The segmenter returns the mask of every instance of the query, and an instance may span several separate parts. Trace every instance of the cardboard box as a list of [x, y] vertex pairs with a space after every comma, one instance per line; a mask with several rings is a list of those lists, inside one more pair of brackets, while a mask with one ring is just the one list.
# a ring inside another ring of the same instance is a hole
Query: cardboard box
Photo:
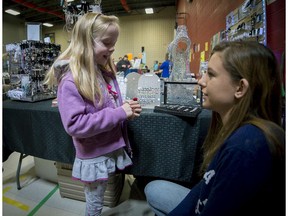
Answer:
[[[58, 180], [60, 194], [64, 199], [64, 197], [82, 201], [85, 201], [84, 185], [82, 182], [75, 180], [72, 179], [72, 165], [63, 163], [56, 163], [57, 172]], [[104, 206], [111, 207], [115, 207], [117, 204], [120, 198], [123, 189], [124, 183], [124, 176], [121, 174], [116, 174], [109, 178], [108, 184], [104, 196]]]

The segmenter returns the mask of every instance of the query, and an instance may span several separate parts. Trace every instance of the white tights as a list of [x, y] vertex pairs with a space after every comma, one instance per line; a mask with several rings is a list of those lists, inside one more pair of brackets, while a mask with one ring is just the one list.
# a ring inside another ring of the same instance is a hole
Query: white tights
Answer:
[[84, 185], [84, 189], [86, 200], [86, 209], [85, 216], [100, 216], [103, 208], [104, 202], [104, 195], [107, 185], [108, 181], [99, 181], [91, 183], [87, 183]]

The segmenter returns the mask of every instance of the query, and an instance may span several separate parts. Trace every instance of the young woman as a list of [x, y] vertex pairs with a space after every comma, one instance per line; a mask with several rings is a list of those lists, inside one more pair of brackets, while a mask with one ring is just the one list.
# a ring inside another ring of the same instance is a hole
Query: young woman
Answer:
[[265, 46], [256, 42], [246, 42], [222, 42], [213, 49], [208, 65], [208, 70], [198, 82], [202, 86], [203, 98], [203, 107], [212, 110], [212, 118], [211, 125], [203, 146], [203, 161], [201, 171], [202, 180], [191, 189], [186, 188], [168, 181], [156, 180], [146, 185], [145, 192], [148, 203], [157, 215], [190, 216], [198, 215], [203, 216], [230, 216], [281, 215], [285, 215], [285, 158], [284, 153], [285, 133], [281, 126], [281, 82], [276, 59], [272, 52]]
[[118, 84], [116, 78], [116, 70], [111, 58], [119, 33], [118, 17], [94, 13], [87, 13], [77, 21], [72, 32], [71, 42], [67, 50], [60, 55], [51, 68], [46, 77], [46, 83], [50, 85], [58, 85], [57, 93], [58, 105], [63, 125], [68, 134], [72, 136], [74, 145], [76, 150], [76, 156], [72, 171], [72, 177], [85, 183], [86, 211], [85, 216], [100, 215], [103, 207], [104, 199], [104, 194], [107, 184], [109, 176], [117, 169], [123, 170], [127, 166], [131, 165], [132, 162], [125, 150], [131, 151], [128, 139], [125, 124], [126, 120], [139, 116], [142, 109], [137, 101], [130, 101], [123, 104]]

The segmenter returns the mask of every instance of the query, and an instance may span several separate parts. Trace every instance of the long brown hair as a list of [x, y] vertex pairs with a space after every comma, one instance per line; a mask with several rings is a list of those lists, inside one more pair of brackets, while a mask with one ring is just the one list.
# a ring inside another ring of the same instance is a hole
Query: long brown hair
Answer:
[[208, 133], [203, 145], [203, 150], [204, 156], [201, 170], [201, 174], [205, 171], [216, 153], [231, 133], [244, 124], [253, 124], [263, 131], [269, 143], [272, 154], [276, 156], [284, 157], [283, 144], [284, 131], [281, 127], [281, 81], [280, 74], [276, 59], [272, 51], [262, 44], [255, 42], [242, 41], [238, 42], [222, 42], [216, 45], [211, 53], [211, 57], [216, 52], [220, 54], [224, 68], [230, 74], [232, 81], [236, 82], [243, 78], [247, 80], [249, 84], [248, 92], [235, 104], [230, 115], [229, 119], [225, 125], [223, 125], [219, 114], [213, 111], [211, 123]]

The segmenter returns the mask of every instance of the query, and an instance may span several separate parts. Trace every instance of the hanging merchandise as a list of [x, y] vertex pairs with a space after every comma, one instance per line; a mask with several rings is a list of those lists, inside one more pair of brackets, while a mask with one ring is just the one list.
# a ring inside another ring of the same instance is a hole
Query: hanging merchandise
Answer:
[[65, 28], [67, 32], [71, 32], [75, 23], [76, 23], [78, 19], [84, 15], [84, 14], [89, 12], [102, 13], [101, 6], [101, 1], [103, 0], [94, 0], [94, 3], [91, 4], [91, 3], [82, 0], [78, 2], [64, 0], [64, 4], [62, 0], [61, 3], [61, 4], [63, 8], [63, 11], [65, 15]]
[[266, 18], [266, 0], [246, 0], [240, 7], [229, 13], [226, 17], [226, 37], [228, 41], [243, 40], [256, 41], [265, 45], [266, 45], [267, 41]]
[[38, 101], [56, 97], [56, 90], [48, 90], [43, 84], [43, 79], [44, 81], [46, 71], [48, 70], [53, 63], [56, 57], [60, 54], [61, 46], [56, 44], [40, 42], [41, 41], [31, 41], [30, 40], [19, 43], [10, 44], [6, 45], [6, 50], [8, 55], [9, 63], [8, 72], [10, 76], [10, 80], [11, 90], [7, 91], [7, 95], [10, 99], [15, 100], [29, 101], [30, 102]]

